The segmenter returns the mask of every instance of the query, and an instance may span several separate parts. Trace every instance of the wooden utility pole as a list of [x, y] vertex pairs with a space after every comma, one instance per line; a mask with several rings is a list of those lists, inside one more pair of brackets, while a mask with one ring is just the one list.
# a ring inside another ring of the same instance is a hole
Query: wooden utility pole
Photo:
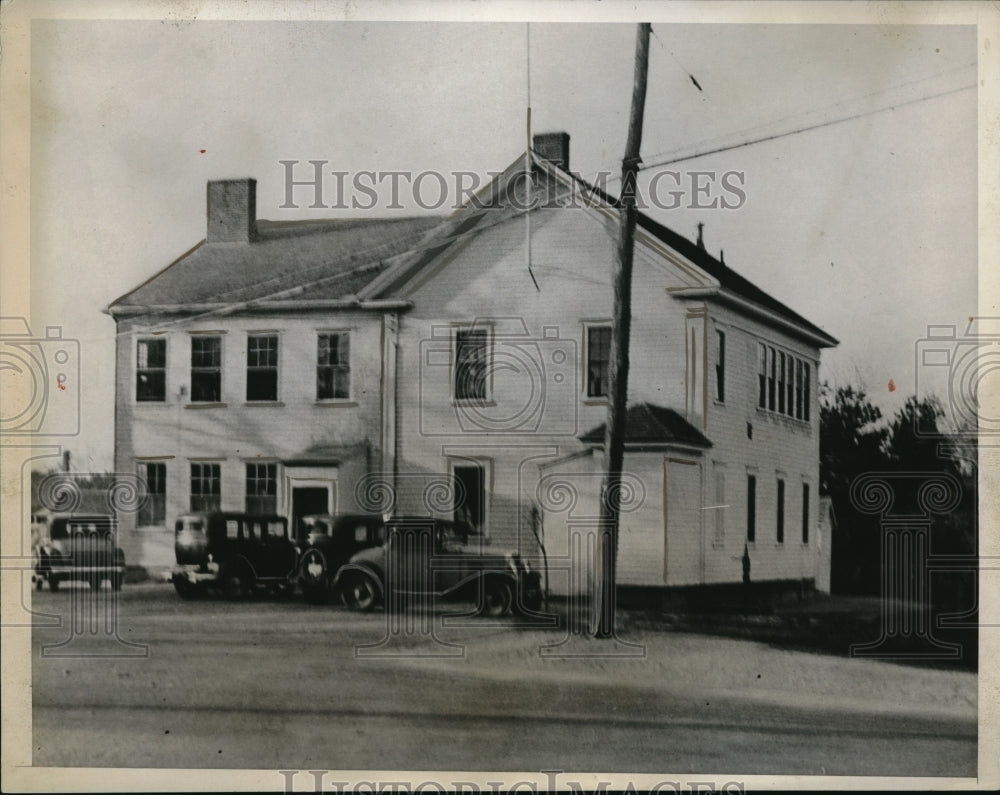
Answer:
[[628, 137], [622, 168], [622, 187], [619, 199], [620, 227], [616, 266], [613, 281], [613, 318], [609, 375], [609, 402], [604, 444], [605, 452], [605, 474], [601, 497], [601, 509], [597, 555], [598, 563], [590, 629], [592, 636], [599, 638], [612, 638], [615, 633], [615, 596], [620, 496], [625, 434], [631, 315], [631, 292], [635, 227], [637, 219], [636, 190], [647, 82], [650, 23], [640, 23], [637, 30], [634, 81]]

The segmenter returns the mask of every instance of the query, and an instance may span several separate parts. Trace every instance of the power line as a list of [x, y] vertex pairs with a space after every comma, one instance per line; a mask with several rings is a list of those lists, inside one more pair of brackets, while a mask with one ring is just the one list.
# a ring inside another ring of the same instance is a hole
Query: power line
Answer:
[[[687, 148], [702, 145], [713, 145], [715, 141], [730, 139], [735, 136], [746, 136], [756, 131], [771, 128], [783, 122], [792, 122], [799, 119], [804, 121], [809, 117], [892, 92], [896, 92], [902, 89], [940, 79], [956, 72], [964, 71], [977, 65], [973, 62], [932, 75], [905, 82], [840, 101], [832, 104], [799, 113], [792, 114], [757, 125], [732, 133], [727, 136], [720, 136], [697, 143], [690, 144]], [[679, 147], [671, 150], [662, 151], [648, 156], [651, 161], [666, 157], [675, 156], [684, 149]]]
[[850, 121], [914, 104], [975, 88], [975, 83], [964, 86], [875, 109], [843, 117], [828, 120], [790, 130], [759, 137], [738, 143], [699, 151], [689, 154], [657, 161], [641, 166], [640, 170], [647, 170], [723, 152], [730, 151], [765, 142]]

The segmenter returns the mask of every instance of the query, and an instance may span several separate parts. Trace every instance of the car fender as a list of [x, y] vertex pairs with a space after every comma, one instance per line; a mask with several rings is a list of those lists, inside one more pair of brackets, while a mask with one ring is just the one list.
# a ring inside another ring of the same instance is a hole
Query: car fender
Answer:
[[333, 582], [333, 588], [338, 587], [344, 577], [350, 573], [359, 572], [369, 577], [375, 584], [379, 598], [384, 598], [385, 593], [383, 580], [381, 572], [369, 565], [362, 563], [354, 563], [350, 562], [345, 564], [338, 570]]
[[328, 557], [319, 547], [311, 547], [303, 552], [300, 557], [296, 567], [300, 578], [306, 579], [307, 567], [309, 559], [316, 559], [322, 565], [324, 573], [328, 573], [330, 568]]

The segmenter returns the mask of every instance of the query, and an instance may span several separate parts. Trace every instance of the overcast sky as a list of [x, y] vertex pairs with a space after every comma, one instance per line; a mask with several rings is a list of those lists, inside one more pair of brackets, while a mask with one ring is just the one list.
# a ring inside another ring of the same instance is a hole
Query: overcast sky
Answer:
[[[486, 171], [503, 169], [524, 149], [527, 89], [525, 24], [58, 21], [34, 21], [31, 32], [31, 308], [33, 329], [55, 324], [82, 343], [83, 434], [67, 443], [80, 470], [113, 468], [113, 322], [101, 310], [204, 238], [206, 180], [250, 175], [258, 179], [258, 217], [279, 220], [357, 215], [359, 211], [284, 209], [284, 160], [328, 160], [330, 170]], [[642, 152], [647, 164], [662, 154], [716, 148], [851, 116], [849, 121], [675, 164], [674, 171], [741, 172], [747, 201], [739, 209], [658, 209], [650, 214], [692, 239], [704, 221], [706, 246], [731, 266], [842, 341], [838, 349], [824, 352], [820, 375], [837, 383], [862, 383], [887, 413], [915, 388], [914, 347], [930, 324], [955, 324], [976, 313], [977, 237], [977, 48], [975, 28], [962, 26], [662, 25], [654, 25]], [[571, 167], [585, 176], [621, 169], [631, 89], [635, 25], [530, 25], [532, 122], [536, 131], [566, 130], [571, 136]], [[374, 209], [381, 216], [425, 212], [404, 194], [404, 210]]]

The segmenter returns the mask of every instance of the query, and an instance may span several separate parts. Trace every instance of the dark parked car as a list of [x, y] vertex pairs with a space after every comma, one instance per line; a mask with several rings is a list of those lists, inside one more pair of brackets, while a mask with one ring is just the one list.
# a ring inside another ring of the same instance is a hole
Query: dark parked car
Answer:
[[539, 574], [518, 553], [487, 549], [484, 539], [473, 535], [467, 526], [449, 521], [420, 517], [391, 519], [387, 524], [387, 541], [383, 546], [358, 551], [338, 572], [333, 584], [345, 605], [354, 610], [370, 610], [379, 604], [390, 604], [394, 609], [406, 602], [426, 604], [433, 598], [462, 599], [475, 602], [481, 615], [503, 616], [512, 609], [532, 611], [540, 607], [542, 594]]
[[110, 580], [112, 590], [120, 590], [124, 576], [125, 558], [123, 551], [116, 546], [117, 534], [117, 521], [113, 516], [98, 514], [75, 514], [63, 515], [55, 514], [48, 523], [36, 526], [38, 535], [34, 547], [36, 588], [41, 589], [46, 581], [53, 592], [58, 590], [61, 582], [71, 580], [88, 582], [94, 590], [99, 589], [104, 579]]
[[208, 588], [218, 589], [226, 597], [235, 599], [245, 597], [257, 586], [269, 585], [276, 590], [287, 590], [292, 587], [297, 566], [298, 552], [288, 533], [288, 524], [285, 518], [274, 515], [259, 515], [230, 512], [217, 512], [205, 514], [186, 514], [177, 519], [175, 525], [175, 555], [178, 566], [171, 576], [175, 589], [182, 598], [192, 598]]
[[306, 597], [313, 602], [322, 602], [332, 596], [334, 578], [338, 570], [358, 551], [384, 544], [386, 536], [385, 522], [381, 515], [369, 514], [347, 514], [336, 516], [323, 514], [303, 517], [307, 533], [299, 564], [299, 582]]

